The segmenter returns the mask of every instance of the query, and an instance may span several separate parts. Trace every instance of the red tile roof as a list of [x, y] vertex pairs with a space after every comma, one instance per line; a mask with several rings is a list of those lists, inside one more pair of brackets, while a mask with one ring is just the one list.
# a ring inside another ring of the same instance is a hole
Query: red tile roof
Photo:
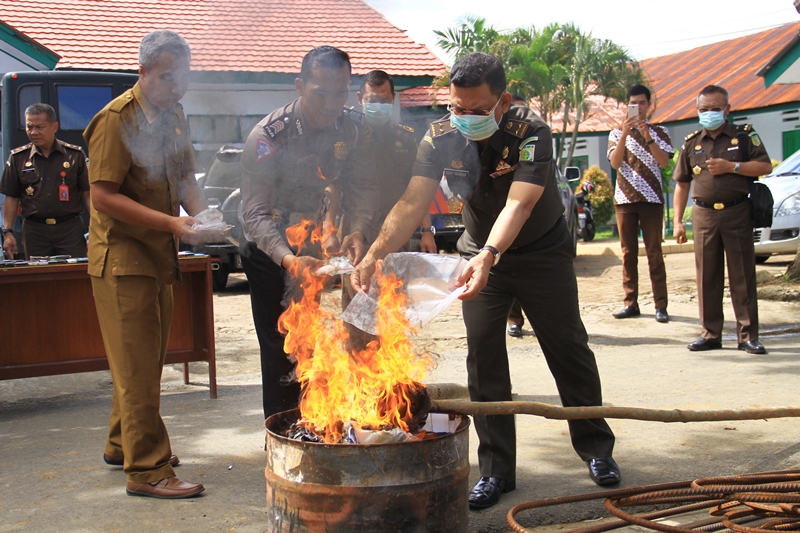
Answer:
[[732, 111], [747, 110], [800, 101], [800, 85], [774, 85], [765, 89], [763, 78], [755, 74], [763, 66], [800, 31], [800, 22], [795, 22], [748, 36], [716, 43], [684, 52], [644, 60], [640, 64], [650, 78], [657, 97], [657, 109], [652, 118], [653, 122], [672, 122], [696, 117], [696, 96], [703, 87], [710, 84], [720, 85], [729, 91]]
[[123, 70], [137, 70], [138, 43], [143, 35], [157, 29], [172, 29], [182, 34], [191, 45], [193, 53], [193, 69], [200, 71], [221, 71], [295, 73], [299, 71], [303, 55], [313, 47], [324, 44], [335, 46], [350, 53], [354, 74], [362, 74], [378, 67], [396, 76], [438, 76], [446, 66], [428, 49], [414, 41], [361, 0], [4, 0], [0, 4], [0, 19], [62, 56], [57, 68]]
[[447, 106], [449, 103], [449, 87], [447, 86], [435, 90], [430, 86], [423, 86], [406, 89], [400, 92], [400, 102], [401, 108], [418, 107], [427, 107], [434, 104], [438, 106]]

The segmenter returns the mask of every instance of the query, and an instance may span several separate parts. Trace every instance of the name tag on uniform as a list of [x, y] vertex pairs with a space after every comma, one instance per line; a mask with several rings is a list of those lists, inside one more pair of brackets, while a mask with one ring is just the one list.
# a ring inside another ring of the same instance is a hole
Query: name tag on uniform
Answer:
[[739, 150], [739, 146], [732, 146], [727, 148], [727, 151], [738, 150]]
[[37, 169], [33, 168], [26, 168], [22, 170], [21, 169], [21, 174], [35, 173]]
[[443, 174], [445, 178], [462, 179], [466, 179], [469, 175], [469, 171], [465, 170], [460, 170], [449, 168], [445, 168]]

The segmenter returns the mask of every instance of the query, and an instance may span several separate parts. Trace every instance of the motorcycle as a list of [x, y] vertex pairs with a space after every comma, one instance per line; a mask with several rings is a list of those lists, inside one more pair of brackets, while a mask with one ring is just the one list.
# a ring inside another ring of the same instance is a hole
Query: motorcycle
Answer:
[[594, 186], [591, 182], [587, 181], [581, 184], [576, 191], [575, 198], [578, 211], [578, 218], [580, 233], [584, 242], [589, 242], [594, 239], [596, 231], [595, 223], [593, 217], [593, 210], [588, 195], [594, 191]]

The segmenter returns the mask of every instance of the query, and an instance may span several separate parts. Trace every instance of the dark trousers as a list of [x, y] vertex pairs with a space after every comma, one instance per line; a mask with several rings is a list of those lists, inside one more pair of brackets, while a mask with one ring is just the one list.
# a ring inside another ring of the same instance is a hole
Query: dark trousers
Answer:
[[624, 306], [638, 306], [638, 236], [640, 227], [647, 256], [655, 308], [667, 308], [667, 294], [666, 273], [664, 259], [662, 252], [662, 231], [664, 211], [664, 205], [645, 202], [628, 203], [615, 205], [621, 247], [623, 255], [623, 267], [622, 282], [624, 294]]
[[708, 209], [696, 205], [692, 211], [694, 248], [696, 264], [700, 319], [702, 327], [702, 337], [717, 340], [721, 338], [724, 320], [722, 299], [725, 279], [724, 263], [727, 262], [729, 287], [736, 320], [736, 332], [739, 343], [758, 339], [759, 332], [758, 309], [751, 203], [747, 201], [723, 210]]
[[262, 382], [262, 399], [265, 419], [273, 414], [295, 408], [299, 404], [300, 388], [294, 377], [295, 365], [284, 351], [284, 337], [277, 329], [278, 319], [285, 309], [283, 302], [286, 289], [284, 270], [253, 244], [249, 242], [241, 252], [242, 267], [248, 279], [254, 323], [260, 347]]
[[70, 255], [72, 257], [87, 257], [87, 247], [84, 235], [84, 225], [81, 217], [77, 216], [73, 219], [52, 225], [24, 220], [22, 226], [22, 238], [26, 256], [28, 259], [32, 256]]
[[[588, 336], [579, 314], [577, 285], [573, 265], [573, 245], [563, 218], [557, 226], [535, 244], [535, 249], [527, 249], [523, 252], [507, 251], [497, 266], [492, 268], [487, 285], [476, 298], [463, 302], [462, 310], [467, 332], [468, 349], [467, 366], [470, 396], [473, 401], [511, 401], [511, 383], [505, 332], [507, 316], [515, 298], [521, 305], [536, 335], [556, 384], [563, 406], [602, 405], [601, 385], [594, 355], [588, 346]], [[515, 479], [516, 461], [515, 421], [513, 415], [475, 416], [475, 427], [480, 441], [478, 451], [480, 475]], [[603, 418], [568, 422], [573, 447], [583, 460], [612, 455], [615, 437]]]

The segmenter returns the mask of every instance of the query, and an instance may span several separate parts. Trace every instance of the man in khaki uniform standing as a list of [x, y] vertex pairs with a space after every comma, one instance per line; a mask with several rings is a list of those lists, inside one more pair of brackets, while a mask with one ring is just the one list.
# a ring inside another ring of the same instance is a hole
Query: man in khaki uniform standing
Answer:
[[0, 193], [5, 194], [3, 218], [4, 251], [10, 259], [21, 250], [12, 231], [19, 206], [24, 220], [22, 226], [22, 239], [26, 257], [35, 256], [48, 256], [64, 254], [76, 257], [86, 257], [86, 244], [84, 236], [84, 224], [80, 216], [89, 202], [89, 190], [88, 175], [85, 155], [80, 147], [58, 140], [55, 135], [59, 127], [54, 109], [50, 105], [39, 103], [30, 106], [25, 110], [26, 132], [32, 142], [12, 150], [0, 181]]
[[759, 331], [752, 209], [749, 193], [752, 181], [772, 170], [770, 159], [758, 135], [749, 124], [738, 126], [727, 121], [730, 108], [727, 91], [720, 86], [710, 85], [702, 89], [697, 98], [698, 119], [702, 128], [686, 137], [673, 176], [677, 184], [674, 196], [675, 227], [674, 235], [678, 243], [686, 242], [686, 231], [682, 221], [690, 190], [695, 206], [692, 210], [694, 249], [702, 336], [687, 346], [690, 351], [704, 351], [722, 348], [724, 268], [726, 262], [732, 303], [736, 319], [738, 349], [751, 354], [766, 354], [766, 348], [758, 341]]
[[180, 462], [171, 450], [169, 438], [160, 414], [160, 383], [172, 316], [172, 284], [180, 279], [177, 255], [178, 238], [192, 244], [204, 241], [205, 234], [191, 229], [197, 219], [179, 216], [180, 204], [192, 215], [207, 207], [194, 177], [195, 157], [182, 107], [178, 103], [188, 89], [191, 52], [186, 40], [173, 31], [155, 31], [142, 38], [139, 53], [139, 82], [99, 112], [84, 132], [92, 162], [89, 175], [93, 202], [89, 243], [89, 268], [98, 316], [114, 384], [114, 393], [104, 460], [113, 465], [124, 464], [128, 494], [170, 499], [191, 497], [205, 490], [203, 485], [178, 480], [172, 467]]

